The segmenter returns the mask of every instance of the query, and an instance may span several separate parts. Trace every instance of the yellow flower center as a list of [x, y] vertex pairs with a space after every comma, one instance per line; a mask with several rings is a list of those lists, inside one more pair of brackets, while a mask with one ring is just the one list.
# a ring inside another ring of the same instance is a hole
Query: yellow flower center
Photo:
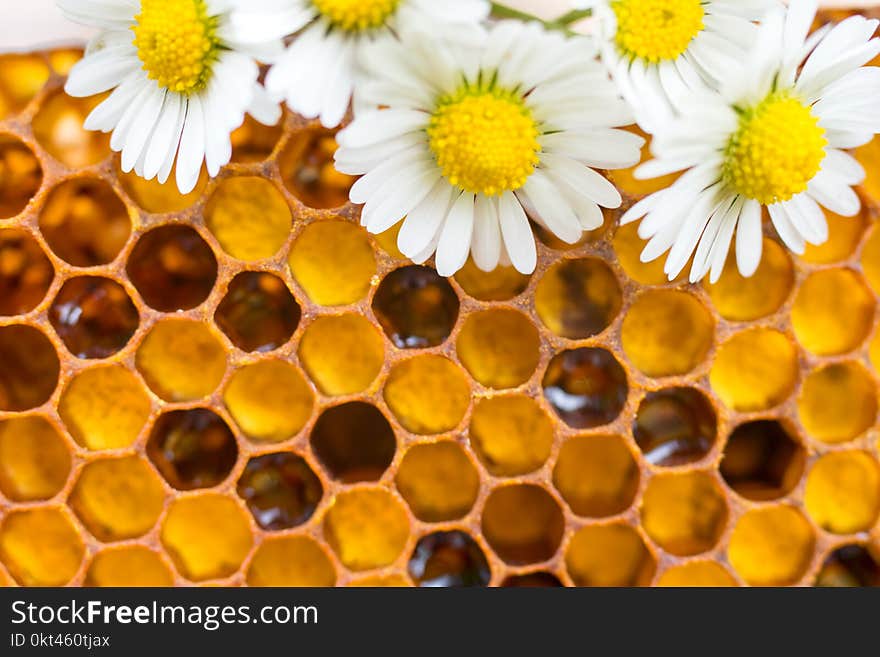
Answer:
[[141, 13], [135, 17], [135, 24], [132, 28], [135, 36], [133, 43], [138, 51], [138, 55], [149, 78], [156, 81], [161, 87], [186, 95], [201, 91], [208, 83], [219, 46], [216, 18], [209, 16], [205, 0], [141, 0]]
[[686, 51], [691, 42], [704, 28], [704, 11], [701, 0], [612, 0], [611, 5], [617, 19], [616, 45], [623, 54], [653, 63], [665, 60], [673, 60]]
[[401, 0], [312, 0], [316, 10], [335, 26], [346, 31], [360, 32], [381, 27], [386, 21], [397, 9]]
[[796, 98], [786, 93], [773, 93], [755, 107], [742, 112], [739, 127], [727, 146], [723, 168], [723, 180], [739, 194], [765, 205], [786, 201], [806, 190], [809, 183], [820, 170], [828, 142], [823, 129], [809, 107]]
[[445, 178], [453, 185], [467, 192], [495, 196], [507, 191], [514, 191], [523, 186], [539, 162], [539, 127], [519, 94], [493, 88], [465, 86], [455, 94], [441, 99], [428, 127], [429, 146]]

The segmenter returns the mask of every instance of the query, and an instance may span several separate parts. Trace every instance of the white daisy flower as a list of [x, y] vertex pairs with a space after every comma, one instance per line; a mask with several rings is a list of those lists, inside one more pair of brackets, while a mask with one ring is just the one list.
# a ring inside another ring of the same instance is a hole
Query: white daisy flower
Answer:
[[333, 0], [269, 0], [280, 10], [274, 19], [281, 35], [297, 33], [295, 39], [267, 76], [266, 87], [275, 98], [284, 99], [292, 110], [309, 119], [319, 118], [324, 127], [333, 128], [340, 124], [347, 113], [357, 80], [357, 66], [364, 58], [363, 47], [375, 40], [418, 29], [436, 35], [436, 31], [445, 29], [457, 34], [476, 28], [489, 15], [490, 3], [485, 0]]
[[86, 119], [86, 129], [112, 132], [111, 149], [121, 153], [121, 167], [126, 173], [133, 169], [144, 178], [167, 181], [176, 159], [176, 181], [181, 192], [188, 193], [196, 186], [203, 161], [212, 177], [231, 159], [230, 133], [242, 124], [246, 110], [264, 124], [276, 124], [281, 112], [258, 83], [259, 67], [254, 57], [267, 58], [282, 51], [282, 44], [273, 33], [273, 0], [55, 0], [64, 14], [74, 21], [103, 29], [89, 45], [84, 58], [73, 67], [64, 90], [72, 96], [83, 97], [114, 90]]
[[821, 206], [842, 216], [857, 215], [861, 201], [850, 187], [862, 181], [866, 173], [856, 160], [843, 150], [867, 143], [880, 129], [880, 68], [862, 66], [880, 53], [880, 39], [872, 38], [879, 22], [854, 15], [829, 30], [823, 29], [808, 37], [817, 7], [816, 0], [798, 0], [786, 11], [774, 11], [764, 19], [755, 48], [745, 66], [730, 72], [730, 83], [718, 94], [699, 97], [677, 122], [655, 138], [652, 149], [655, 159], [636, 169], [637, 177], [650, 178], [673, 172], [687, 170], [672, 186], [640, 201], [622, 217], [623, 224], [644, 217], [638, 234], [649, 241], [641, 257], [645, 262], [653, 260], [671, 248], [664, 271], [674, 280], [694, 253], [690, 279], [694, 283], [710, 272], [713, 283], [721, 275], [733, 237], [736, 231], [736, 261], [742, 276], [751, 276], [759, 265], [762, 252], [762, 207], [766, 206], [779, 238], [795, 253], [803, 254], [806, 243], [821, 244], [828, 239], [828, 226]]
[[363, 89], [364, 103], [371, 102], [374, 109], [357, 113], [353, 124], [338, 134], [337, 169], [344, 173], [363, 176], [351, 189], [351, 201], [364, 204], [361, 221], [371, 233], [382, 233], [406, 217], [399, 235], [399, 250], [418, 264], [436, 252], [436, 269], [446, 277], [461, 269], [471, 251], [478, 267], [489, 272], [501, 262], [510, 262], [522, 273], [532, 273], [536, 265], [536, 246], [527, 215], [568, 244], [577, 242], [585, 231], [597, 229], [604, 222], [601, 207], [617, 208], [622, 198], [613, 185], [593, 169], [625, 168], [638, 162], [643, 139], [613, 127], [631, 124], [632, 113], [597, 60], [592, 40], [585, 37], [566, 39], [561, 33], [548, 33], [537, 23], [502, 22], [493, 28], [478, 46], [442, 45], [418, 33], [378, 43], [365, 54], [372, 81]]

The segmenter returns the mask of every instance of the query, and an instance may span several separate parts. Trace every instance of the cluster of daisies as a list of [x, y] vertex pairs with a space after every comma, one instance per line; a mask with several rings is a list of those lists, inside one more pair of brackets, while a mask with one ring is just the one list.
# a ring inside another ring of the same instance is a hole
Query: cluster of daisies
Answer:
[[[56, 0], [69, 19], [102, 28], [68, 78], [66, 92], [77, 97], [111, 92], [86, 120], [86, 128], [112, 133], [111, 148], [121, 153], [121, 168], [164, 183], [174, 171], [180, 192], [192, 191], [204, 166], [212, 177], [231, 159], [230, 133], [249, 115], [268, 125], [280, 120], [282, 105], [331, 129], [354, 117], [338, 135], [337, 170], [360, 177], [351, 190], [351, 201], [363, 205], [362, 224], [375, 234], [401, 223], [399, 249], [418, 264], [434, 256], [439, 274], [454, 275], [470, 257], [486, 272], [504, 263], [530, 274], [538, 261], [531, 221], [572, 245], [604, 222], [603, 208], [618, 208], [623, 201], [618, 191], [598, 170], [630, 168], [639, 162], [644, 139], [626, 126], [635, 124], [652, 137], [652, 159], [635, 170], [640, 178], [682, 173], [671, 186], [638, 202], [623, 215], [622, 222], [639, 221], [646, 262], [668, 253], [665, 272], [674, 280], [691, 262], [690, 280], [719, 277], [733, 242], [740, 273], [753, 275], [761, 259], [763, 207], [783, 243], [796, 253], [829, 237], [823, 207], [844, 217], [858, 213], [859, 200], [852, 188], [866, 173], [846, 150], [864, 144], [880, 131], [880, 68], [864, 66], [880, 53], [876, 21], [857, 16], [812, 32], [817, 0], [618, 0], [575, 0], [572, 12], [552, 23], [540, 22], [501, 4], [478, 0]], [[592, 14], [589, 35], [573, 34], [572, 23]]]

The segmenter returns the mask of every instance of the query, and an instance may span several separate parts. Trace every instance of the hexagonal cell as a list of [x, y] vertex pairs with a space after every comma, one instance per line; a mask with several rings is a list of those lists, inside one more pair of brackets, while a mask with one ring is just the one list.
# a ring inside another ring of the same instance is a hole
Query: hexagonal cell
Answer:
[[287, 451], [254, 457], [248, 462], [237, 484], [237, 494], [244, 500], [259, 526], [267, 530], [281, 530], [293, 528], [305, 522], [312, 516], [323, 496], [323, 486], [306, 461], [299, 455]]
[[564, 586], [557, 576], [547, 572], [538, 571], [519, 575], [510, 575], [502, 582], [501, 586], [505, 588], [555, 588]]
[[372, 306], [377, 319], [390, 340], [400, 349], [421, 349], [440, 345], [448, 338], [457, 322], [460, 302], [448, 280], [439, 276], [432, 268], [414, 265], [397, 269], [386, 276], [377, 289]]
[[90, 564], [86, 573], [84, 585], [88, 587], [171, 587], [174, 582], [173, 575], [158, 553], [144, 546], [138, 545], [131, 545], [102, 550], [95, 555]]
[[203, 169], [195, 189], [187, 195], [181, 195], [175, 181], [175, 177], [173, 171], [166, 184], [159, 183], [157, 179], [147, 180], [139, 176], [135, 172], [125, 173], [117, 170], [116, 175], [123, 188], [134, 203], [147, 212], [157, 214], [183, 211], [191, 206], [202, 197], [208, 181], [207, 176]]
[[450, 439], [430, 444], [414, 445], [405, 454], [398, 468], [395, 480], [398, 489], [415, 516], [424, 522], [442, 522], [461, 518], [471, 510], [478, 496], [480, 480], [476, 470], [466, 453], [459, 444]]
[[307, 327], [300, 342], [298, 353], [303, 366], [309, 376], [323, 393], [330, 396], [341, 396], [363, 392], [371, 385], [379, 374], [385, 361], [384, 344], [380, 333], [367, 318], [356, 314], [347, 314], [332, 316], [320, 317]]
[[568, 546], [565, 557], [566, 569], [577, 587], [627, 587], [648, 585], [653, 577], [656, 567], [655, 559], [644, 543], [640, 535], [630, 526], [618, 523], [607, 525], [590, 525], [582, 528], [575, 533]]
[[310, 439], [312, 448], [321, 463], [332, 477], [345, 483], [379, 480], [393, 461], [396, 450], [396, 439], [390, 424], [377, 408], [365, 402], [350, 402], [325, 410], [316, 421]]
[[632, 504], [639, 486], [639, 469], [632, 454], [623, 439], [618, 436], [590, 436], [571, 437], [561, 448], [553, 473], [553, 484], [575, 514], [588, 517], [605, 517], [621, 513]]
[[880, 555], [874, 555], [867, 547], [860, 545], [845, 545], [833, 551], [825, 560], [818, 574], [814, 585], [818, 587], [880, 587]]
[[541, 467], [550, 456], [554, 437], [553, 422], [534, 400], [524, 395], [486, 397], [478, 401], [472, 413], [469, 433], [472, 447], [490, 474], [503, 477], [517, 476], [529, 473]]
[[284, 282], [274, 274], [259, 272], [244, 272], [238, 274], [229, 284], [226, 294], [215, 312], [214, 321], [236, 347], [247, 352], [271, 352], [289, 341], [298, 326], [301, 316], [301, 309]]
[[726, 526], [728, 515], [726, 500], [715, 479], [709, 473], [696, 471], [655, 475], [649, 482], [643, 496], [641, 514], [643, 527], [652, 540], [669, 553], [680, 556], [694, 555], [707, 551], [717, 544]]
[[247, 569], [246, 579], [248, 586], [263, 587], [331, 587], [335, 585], [337, 577], [332, 561], [317, 542], [309, 536], [268, 537], [257, 549]]
[[835, 444], [850, 441], [861, 435], [872, 427], [877, 417], [878, 407], [877, 390], [871, 375], [857, 362], [846, 362], [827, 365], [811, 372], [804, 382], [798, 401], [798, 410], [800, 421], [811, 437], [826, 443]]
[[44, 60], [39, 55], [23, 54], [5, 54], [0, 57], [0, 120], [23, 110], [40, 91], [48, 80], [50, 71]]
[[664, 587], [733, 587], [738, 586], [736, 579], [719, 563], [712, 561], [692, 561], [669, 568], [660, 575], [657, 582], [657, 586]]
[[8, 411], [19, 412], [38, 407], [47, 402], [56, 388], [60, 371], [60, 363], [54, 347], [47, 337], [40, 331], [29, 326], [19, 325], [0, 326], [0, 411]]
[[467, 533], [458, 530], [436, 532], [420, 538], [409, 561], [409, 573], [418, 586], [435, 588], [444, 587], [464, 587], [487, 586], [491, 578], [491, 570], [482, 549]]
[[292, 227], [292, 214], [282, 194], [274, 184], [267, 180], [257, 177], [235, 177], [222, 180], [206, 203], [204, 214], [206, 225], [229, 255], [244, 261], [256, 261], [270, 258], [276, 254], [287, 241]]
[[801, 257], [803, 261], [816, 264], [833, 264], [847, 259], [854, 254], [870, 221], [865, 208], [855, 217], [844, 217], [824, 209], [829, 229], [829, 236], [827, 241], [821, 245], [807, 244], [805, 252]]
[[22, 212], [39, 190], [43, 179], [43, 172], [38, 160], [28, 146], [17, 138], [10, 135], [0, 134], [0, 171], [3, 175], [0, 179], [0, 219], [12, 218]]
[[54, 426], [41, 416], [22, 416], [0, 420], [0, 492], [11, 501], [24, 502], [49, 499], [60, 492], [67, 480], [71, 466], [71, 455], [65, 442]]
[[871, 529], [880, 515], [880, 466], [869, 453], [862, 451], [846, 451], [826, 454], [813, 465], [807, 476], [804, 503], [808, 514], [819, 527], [836, 534], [850, 534]]
[[28, 313], [36, 308], [46, 296], [55, 274], [54, 268], [37, 241], [26, 231], [19, 229], [1, 229], [0, 234], [0, 316], [14, 316]]
[[671, 467], [699, 461], [711, 451], [715, 442], [717, 430], [716, 415], [711, 403], [699, 390], [691, 388], [669, 388], [647, 394], [640, 404], [633, 428], [633, 436], [648, 462], [658, 466]]
[[806, 460], [806, 449], [794, 439], [780, 422], [772, 420], [760, 420], [739, 425], [730, 435], [724, 448], [724, 454], [719, 467], [719, 472], [728, 486], [745, 498], [757, 501], [767, 501], [787, 495], [797, 484], [802, 476]]
[[166, 401], [179, 402], [196, 400], [211, 395], [223, 379], [226, 369], [226, 354], [222, 344], [206, 324], [198, 321], [182, 319], [166, 319], [155, 324], [140, 344], [136, 353], [136, 366], [153, 392]]
[[624, 318], [621, 333], [621, 343], [624, 351], [634, 366], [646, 375], [653, 378], [687, 374], [703, 362], [712, 344], [714, 333], [714, 325], [711, 315], [699, 300], [687, 292], [672, 290], [658, 290], [644, 293], [635, 300]]
[[52, 189], [40, 214], [39, 221], [40, 230], [52, 250], [59, 258], [77, 267], [91, 267], [110, 263], [116, 258], [128, 240], [131, 232], [131, 221], [128, 210], [109, 184], [100, 179], [83, 177], [64, 181]]
[[355, 178], [338, 172], [334, 166], [333, 157], [336, 150], [335, 132], [317, 128], [309, 128], [295, 134], [280, 155], [278, 162], [282, 178], [287, 189], [307, 206], [317, 209], [335, 209], [348, 203], [348, 194]]
[[467, 378], [458, 366], [446, 358], [438, 355], [422, 355], [394, 364], [384, 388], [384, 398], [392, 412], [405, 429], [420, 435], [438, 434], [454, 429], [463, 419], [470, 403], [471, 395], [470, 386]]
[[101, 359], [110, 357], [124, 348], [137, 330], [140, 320], [138, 312], [125, 289], [113, 279], [95, 276], [83, 276], [67, 280], [55, 298], [49, 310], [49, 319], [56, 332], [70, 352], [77, 358], [90, 359]]
[[812, 273], [801, 285], [795, 298], [791, 314], [794, 331], [799, 342], [809, 351], [822, 356], [842, 354], [857, 348], [868, 336], [874, 325], [875, 298], [858, 273], [848, 269], [833, 269]]
[[456, 341], [456, 349], [461, 362], [474, 378], [484, 386], [497, 389], [514, 388], [527, 382], [536, 370], [540, 357], [541, 340], [536, 327], [527, 317], [518, 311], [510, 309], [490, 309], [473, 313], [467, 317]]
[[550, 362], [543, 379], [543, 388], [545, 396], [557, 415], [568, 425], [576, 429], [586, 429], [601, 426], [614, 421], [622, 411], [628, 395], [628, 385], [625, 371], [612, 354], [602, 348], [580, 348], [559, 353]]
[[403, 551], [409, 538], [409, 520], [401, 503], [386, 490], [373, 488], [360, 488], [340, 493], [336, 498], [325, 515], [323, 528], [325, 538], [344, 566], [354, 571], [363, 571], [390, 565]]
[[366, 231], [354, 223], [346, 221], [328, 220], [310, 224], [299, 234], [290, 251], [288, 262], [292, 275], [314, 303], [324, 306], [339, 306], [352, 304], [365, 297], [369, 291], [376, 272], [375, 256]]
[[74, 98], [59, 90], [43, 101], [31, 124], [35, 138], [46, 151], [64, 165], [72, 169], [80, 169], [99, 163], [110, 155], [110, 135], [97, 131], [86, 130], [83, 125], [88, 115], [107, 97], [103, 94], [86, 98]]
[[80, 473], [68, 501], [69, 505], [85, 526], [95, 537], [104, 542], [115, 541], [138, 537], [148, 532], [155, 524], [164, 507], [165, 495], [160, 479], [144, 460], [136, 456], [103, 459], [87, 463]]
[[13, 510], [6, 514], [0, 526], [0, 559], [14, 579], [23, 586], [62, 586], [68, 583], [78, 571], [85, 552], [84, 547], [79, 535], [65, 514], [54, 508], [31, 508], [22, 510]]
[[214, 487], [225, 480], [237, 461], [238, 447], [234, 436], [225, 421], [211, 410], [197, 408], [166, 412], [158, 418], [153, 427], [146, 448], [147, 455], [168, 483], [178, 490], [189, 490]]
[[535, 292], [535, 304], [536, 310], [543, 323], [555, 334], [570, 339], [585, 339], [601, 333], [614, 321], [620, 311], [622, 303], [622, 292], [616, 277], [606, 263], [596, 258], [583, 258], [575, 260], [564, 260], [551, 267], [539, 282]]
[[778, 405], [791, 395], [797, 382], [798, 374], [798, 354], [795, 346], [784, 334], [772, 329], [756, 328], [737, 333], [720, 346], [713, 363], [709, 378], [712, 388], [726, 406], [741, 412], [751, 412], [765, 410]]
[[[647, 245], [647, 241], [641, 239], [638, 234], [639, 223], [635, 222], [618, 227], [613, 236], [612, 243], [617, 260], [629, 278], [640, 284], [654, 286], [668, 284], [668, 277], [664, 271], [665, 265], [665, 259], [659, 258], [647, 263], [641, 262], [641, 254]], [[687, 274], [683, 273], [682, 277]]]
[[731, 566], [746, 582], [754, 586], [780, 586], [794, 584], [803, 576], [811, 562], [815, 540], [811, 526], [799, 511], [788, 505], [761, 507], [746, 512], [737, 523], [729, 540], [728, 555]]
[[541, 487], [533, 484], [513, 484], [496, 488], [488, 496], [482, 514], [481, 524], [483, 535], [497, 555], [506, 562], [513, 565], [535, 563], [550, 559], [556, 552], [562, 539], [565, 523], [561, 509], [554, 498]]
[[531, 277], [520, 273], [514, 267], [501, 265], [491, 272], [484, 272], [477, 267], [472, 258], [469, 258], [462, 269], [457, 272], [454, 278], [468, 296], [480, 301], [505, 301], [515, 298], [524, 292], [528, 287]]
[[231, 134], [232, 152], [232, 162], [253, 163], [264, 161], [271, 156], [284, 131], [284, 120], [273, 126], [266, 126], [258, 122], [249, 115], [245, 115], [244, 123]]
[[203, 238], [192, 227], [181, 225], [167, 225], [151, 230], [140, 237], [127, 260], [126, 271], [132, 283], [149, 306], [162, 312], [172, 312], [192, 309], [202, 304], [210, 295], [217, 277], [218, 267], [215, 255]]

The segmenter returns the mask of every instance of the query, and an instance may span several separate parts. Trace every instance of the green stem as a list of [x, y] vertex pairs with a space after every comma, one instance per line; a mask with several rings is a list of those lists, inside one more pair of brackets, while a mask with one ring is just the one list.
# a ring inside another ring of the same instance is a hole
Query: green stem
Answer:
[[497, 2], [491, 2], [491, 13], [492, 17], [502, 19], [515, 19], [525, 21], [538, 21], [543, 23], [546, 22], [536, 16], [507, 6]]
[[561, 27], [568, 27], [583, 20], [592, 16], [592, 9], [582, 9], [580, 10], [573, 10], [556, 19], [553, 23]]
[[514, 19], [526, 22], [536, 21], [542, 23], [547, 29], [556, 30], [560, 30], [568, 32], [570, 26], [592, 15], [592, 11], [588, 9], [570, 11], [559, 18], [551, 21], [544, 20], [532, 14], [518, 10], [498, 2], [491, 2], [491, 13], [492, 17], [502, 19]]

